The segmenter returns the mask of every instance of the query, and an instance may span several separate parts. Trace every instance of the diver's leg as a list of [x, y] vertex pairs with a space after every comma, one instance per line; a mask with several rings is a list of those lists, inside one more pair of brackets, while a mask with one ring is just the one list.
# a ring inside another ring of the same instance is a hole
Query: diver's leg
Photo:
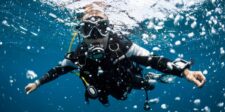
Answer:
[[85, 102], [89, 104], [89, 99], [90, 97], [86, 89], [85, 94]]
[[152, 82], [151, 84], [148, 80], [148, 78], [144, 78], [139, 75], [135, 75], [133, 78], [133, 82], [132, 85], [133, 83], [133, 88], [136, 89], [144, 89], [145, 91], [146, 97], [144, 105], [144, 110], [150, 110], [150, 106], [148, 96], [148, 92], [147, 94], [148, 90], [153, 90], [154, 88], [154, 86]]
[[101, 103], [105, 106], [109, 106], [108, 96], [104, 95], [100, 96], [98, 97], [100, 98], [98, 98]]

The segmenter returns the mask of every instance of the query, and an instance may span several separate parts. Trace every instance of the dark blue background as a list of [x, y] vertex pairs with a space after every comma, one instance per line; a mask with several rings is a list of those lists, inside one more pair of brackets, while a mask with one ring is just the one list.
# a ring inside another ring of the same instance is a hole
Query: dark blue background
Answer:
[[[27, 70], [34, 70], [40, 77], [52, 67], [58, 64], [59, 61], [62, 60], [67, 50], [71, 38], [72, 28], [58, 22], [48, 14], [52, 13], [63, 19], [72, 18], [68, 11], [64, 9], [60, 9], [43, 4], [39, 2], [20, 0], [1, 0], [0, 5], [0, 41], [2, 45], [0, 43], [0, 112], [53, 112], [57, 111], [76, 112], [88, 112], [92, 111], [97, 112], [138, 112], [143, 111], [144, 92], [139, 90], [133, 90], [126, 101], [118, 101], [110, 97], [110, 107], [103, 107], [98, 101], [93, 101], [89, 104], [84, 104], [84, 88], [79, 78], [72, 74], [65, 75], [60, 78], [41, 87], [36, 91], [29, 95], [24, 94], [24, 86], [31, 81], [26, 78], [26, 74]], [[224, 107], [218, 107], [217, 104], [221, 102], [225, 102], [225, 68], [220, 64], [225, 62], [225, 56], [220, 54], [220, 47], [225, 48], [225, 31], [218, 24], [213, 26], [207, 23], [211, 16], [205, 16], [207, 11], [215, 10], [215, 8], [221, 8], [223, 12], [220, 14], [212, 11], [212, 16], [217, 17], [217, 20], [224, 25], [225, 21], [225, 3], [221, 0], [213, 4], [208, 0], [197, 10], [192, 10], [189, 12], [182, 12], [181, 15], [190, 14], [197, 18], [197, 26], [193, 29], [184, 25], [185, 20], [180, 21], [181, 26], [175, 26], [170, 18], [165, 23], [165, 27], [161, 30], [157, 31], [147, 29], [146, 24], [150, 21], [157, 23], [157, 20], [147, 20], [141, 23], [139, 28], [135, 28], [129, 38], [150, 51], [155, 46], [161, 45], [161, 51], [154, 53], [173, 59], [177, 58], [177, 54], [183, 53], [186, 60], [192, 59], [195, 63], [192, 68], [194, 70], [208, 70], [207, 82], [203, 88], [199, 89], [193, 89], [194, 84], [187, 81], [185, 79], [177, 78], [175, 83], [171, 84], [157, 84], [155, 89], [149, 93], [150, 98], [160, 98], [159, 103], [151, 105], [152, 111], [156, 112], [167, 111], [192, 112], [194, 107], [200, 110], [206, 106], [210, 108], [212, 112], [225, 111]], [[149, 44], [144, 44], [140, 37], [142, 33], [155, 34], [157, 39], [149, 42]], [[169, 46], [170, 43], [174, 44], [175, 40], [181, 40], [182, 37], [187, 39], [179, 46]], [[200, 23], [206, 28], [206, 35], [202, 37], [199, 33], [201, 28]], [[195, 105], [192, 101], [199, 98], [201, 101], [200, 105]], [[191, 38], [186, 37], [189, 32], [194, 32], [195, 36]], [[169, 108], [165, 110], [161, 109], [161, 104], [167, 104]], [[169, 38], [169, 31], [175, 33], [175, 38]], [[216, 29], [217, 33], [212, 35], [211, 31], [212, 26]], [[176, 50], [175, 54], [167, 52], [172, 48]], [[174, 98], [178, 96], [181, 97], [181, 101], [175, 101]], [[8, 27], [1, 22], [6, 20], [10, 26]], [[24, 31], [18, 26], [22, 26], [28, 29], [28, 31]], [[37, 33], [37, 36], [33, 35], [31, 32]], [[137, 104], [137, 109], [132, 107]], [[168, 38], [164, 39], [163, 36], [167, 36]], [[28, 45], [32, 49], [27, 49]], [[43, 45], [44, 49], [40, 49]], [[13, 82], [9, 83], [11, 79]]]

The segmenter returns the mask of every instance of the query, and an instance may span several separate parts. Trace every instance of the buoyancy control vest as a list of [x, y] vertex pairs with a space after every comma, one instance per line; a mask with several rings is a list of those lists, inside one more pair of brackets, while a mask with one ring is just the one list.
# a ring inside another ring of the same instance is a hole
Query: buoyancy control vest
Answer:
[[80, 66], [80, 77], [83, 77], [88, 83], [94, 87], [98, 94], [98, 95], [94, 97], [86, 92], [85, 97], [86, 95], [86, 99], [89, 98], [99, 98], [99, 99], [102, 103], [107, 102], [101, 99], [106, 99], [107, 95], [111, 95], [117, 99], [121, 100], [125, 100], [127, 96], [127, 94], [131, 91], [132, 87], [132, 77], [134, 73], [140, 71], [140, 67], [136, 67], [128, 58], [124, 58], [118, 61], [119, 57], [125, 56], [126, 52], [128, 51], [132, 44], [130, 40], [125, 37], [121, 36], [117, 34], [110, 33], [109, 36], [108, 40], [108, 44], [105, 50], [105, 58], [98, 62], [95, 61], [89, 58], [88, 57], [87, 53], [88, 49], [88, 45], [85, 43], [80, 43], [73, 56], [71, 56], [72, 60], [77, 60], [75, 64]]

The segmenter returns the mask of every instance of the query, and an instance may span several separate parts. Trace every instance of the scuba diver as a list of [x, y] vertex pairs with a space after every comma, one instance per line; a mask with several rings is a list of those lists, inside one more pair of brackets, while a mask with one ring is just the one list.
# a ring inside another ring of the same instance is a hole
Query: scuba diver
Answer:
[[152, 74], [142, 75], [142, 67], [150, 67], [159, 71], [166, 74], [171, 74], [180, 77], [184, 77], [189, 80], [195, 83], [198, 87], [202, 87], [206, 80], [205, 76], [203, 75], [201, 71], [190, 71], [191, 62], [181, 59], [177, 59], [173, 61], [162, 56], [157, 56], [152, 54], [147, 50], [132, 42], [125, 36], [111, 31], [109, 29], [110, 24], [108, 18], [106, 14], [90, 5], [89, 7], [85, 7], [85, 14], [83, 15], [79, 29], [82, 39], [82, 41], [78, 43], [78, 45], [75, 50], [66, 54], [61, 64], [49, 70], [44, 76], [32, 83], [29, 83], [25, 88], [26, 93], [28, 94], [35, 90], [42, 85], [47, 83], [55, 79], [64, 74], [74, 71], [74, 70], [79, 71], [79, 76], [83, 83], [85, 87], [85, 99], [88, 103], [90, 99], [98, 99], [102, 104], [107, 105], [109, 104], [108, 97], [110, 95], [119, 100], [125, 100], [132, 89], [141, 89], [145, 90], [146, 94], [146, 98], [144, 106], [145, 111], [150, 109], [148, 100], [148, 96], [147, 91], [154, 89], [153, 83], [149, 80], [152, 79]]

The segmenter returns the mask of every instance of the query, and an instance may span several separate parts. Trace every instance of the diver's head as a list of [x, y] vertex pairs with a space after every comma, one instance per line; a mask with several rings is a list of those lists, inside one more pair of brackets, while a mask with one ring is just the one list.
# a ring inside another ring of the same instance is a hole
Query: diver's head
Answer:
[[109, 24], [109, 21], [106, 15], [100, 11], [96, 10], [91, 10], [93, 11], [90, 11], [82, 17], [81, 23], [80, 30], [83, 37], [83, 41], [88, 45], [88, 54], [90, 58], [98, 61], [104, 58], [105, 52], [105, 50], [107, 46], [108, 41], [108, 37], [109, 33], [107, 29]]
[[89, 12], [89, 13], [84, 15], [81, 21], [81, 26], [80, 28], [82, 36], [83, 34], [84, 39], [96, 39], [103, 38], [107, 36], [108, 36], [108, 32], [107, 29], [109, 25], [109, 21], [106, 15], [96, 10], [91, 11], [93, 12]]

